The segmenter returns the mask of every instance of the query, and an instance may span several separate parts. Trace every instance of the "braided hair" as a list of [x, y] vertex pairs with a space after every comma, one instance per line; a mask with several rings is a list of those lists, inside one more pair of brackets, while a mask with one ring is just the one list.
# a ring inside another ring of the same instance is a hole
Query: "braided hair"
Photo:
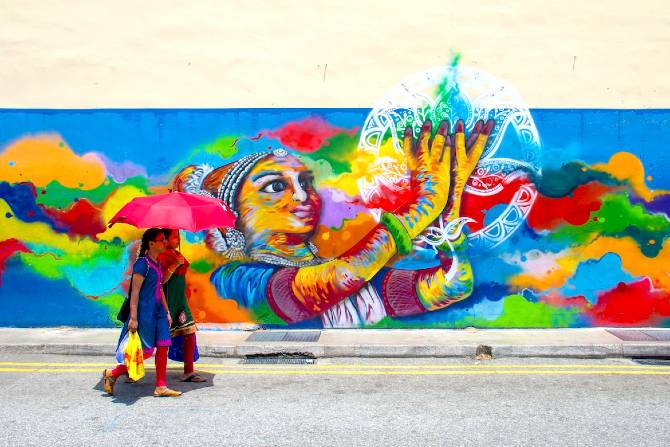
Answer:
[[142, 257], [146, 256], [146, 253], [149, 247], [149, 242], [155, 241], [156, 237], [161, 234], [163, 230], [156, 228], [150, 228], [144, 232], [141, 239], [141, 243], [140, 248], [138, 253], [138, 257]]

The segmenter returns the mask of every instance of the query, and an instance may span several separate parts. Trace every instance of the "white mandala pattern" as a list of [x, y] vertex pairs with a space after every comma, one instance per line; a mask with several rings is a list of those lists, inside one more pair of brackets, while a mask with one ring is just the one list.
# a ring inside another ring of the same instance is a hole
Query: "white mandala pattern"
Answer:
[[[359, 190], [364, 203], [371, 203], [383, 193], [384, 187], [392, 190], [408, 180], [407, 167], [391, 157], [379, 157], [381, 145], [390, 138], [395, 150], [402, 154], [402, 136], [407, 125], [413, 128], [416, 137], [424, 120], [429, 117], [435, 125], [443, 119], [448, 119], [453, 127], [457, 119], [463, 119], [466, 129], [471, 130], [478, 120], [495, 119], [496, 125], [490, 136], [488, 145], [466, 188], [466, 193], [481, 196], [496, 195], [516, 178], [531, 172], [539, 174], [541, 149], [539, 135], [529, 111], [516, 91], [487, 73], [463, 66], [454, 67], [449, 66], [434, 68], [411, 76], [389, 92], [369, 114], [363, 126], [358, 148], [373, 153], [376, 157], [370, 168], [370, 175], [358, 181]], [[528, 215], [538, 194], [533, 186], [526, 184], [518, 189], [504, 211], [496, 218], [481, 229], [469, 235], [469, 244], [482, 249], [490, 249], [500, 244], [519, 228]], [[449, 227], [440, 217], [436, 227], [431, 227], [429, 234], [424, 234], [423, 241], [432, 246], [431, 240], [440, 240], [444, 238], [434, 234], [437, 229]], [[495, 157], [510, 140], [516, 149], [514, 157]], [[445, 82], [447, 86], [441, 90], [450, 92], [447, 98], [441, 97], [437, 87]], [[378, 218], [380, 210], [372, 210]]]

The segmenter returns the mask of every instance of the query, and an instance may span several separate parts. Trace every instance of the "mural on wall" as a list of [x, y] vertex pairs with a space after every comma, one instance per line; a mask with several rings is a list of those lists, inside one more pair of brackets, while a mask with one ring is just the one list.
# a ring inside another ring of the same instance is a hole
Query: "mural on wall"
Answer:
[[663, 149], [670, 140], [670, 110], [529, 110], [514, 89], [488, 74], [455, 64], [411, 75], [382, 98], [374, 109], [132, 110], [0, 110], [0, 326], [60, 325], [111, 326], [125, 293], [140, 231], [127, 225], [105, 226], [111, 216], [133, 197], [178, 190], [221, 198], [237, 215], [236, 227], [182, 234], [182, 251], [192, 264], [187, 277], [189, 302], [199, 322], [228, 323], [245, 322], [296, 327], [517, 327], [670, 326], [670, 178], [664, 171], [670, 157]]

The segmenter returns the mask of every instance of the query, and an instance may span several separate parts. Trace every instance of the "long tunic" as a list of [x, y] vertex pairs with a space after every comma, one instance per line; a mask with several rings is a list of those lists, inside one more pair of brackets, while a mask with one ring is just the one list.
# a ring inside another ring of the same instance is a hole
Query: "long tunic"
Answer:
[[[175, 270], [167, 282], [163, 286], [172, 319], [171, 334], [174, 337], [180, 335], [184, 335], [193, 332], [196, 324], [194, 320], [188, 303], [186, 291], [186, 275], [189, 263], [186, 262]], [[174, 265], [177, 258], [178, 252], [170, 250], [167, 250], [158, 257], [164, 273]]]
[[[144, 277], [143, 283], [139, 292], [139, 297], [137, 311], [138, 331], [144, 350], [150, 352], [157, 346], [170, 346], [171, 342], [170, 333], [168, 325], [167, 314], [162, 302], [161, 287], [163, 277], [160, 265], [147, 257], [139, 257], [133, 266], [133, 275], [138, 274]], [[119, 339], [119, 344], [123, 340], [128, 331], [129, 318], [124, 324]]]

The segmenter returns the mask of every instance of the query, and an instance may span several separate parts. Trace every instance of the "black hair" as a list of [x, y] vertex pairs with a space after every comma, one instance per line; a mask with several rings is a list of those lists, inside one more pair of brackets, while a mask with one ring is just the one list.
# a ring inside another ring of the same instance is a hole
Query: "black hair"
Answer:
[[[179, 234], [179, 229], [164, 228], [162, 230], [165, 236], [166, 240], [169, 239], [170, 236], [173, 231], [177, 231]], [[179, 245], [177, 249], [180, 250], [180, 242]]]
[[169, 238], [172, 232], [175, 231], [179, 231], [178, 229], [164, 228], [162, 230], [166, 238]]
[[140, 249], [139, 253], [139, 257], [144, 257], [149, 247], [149, 242], [155, 241], [156, 237], [164, 231], [158, 228], [150, 228], [144, 232], [142, 236]]

